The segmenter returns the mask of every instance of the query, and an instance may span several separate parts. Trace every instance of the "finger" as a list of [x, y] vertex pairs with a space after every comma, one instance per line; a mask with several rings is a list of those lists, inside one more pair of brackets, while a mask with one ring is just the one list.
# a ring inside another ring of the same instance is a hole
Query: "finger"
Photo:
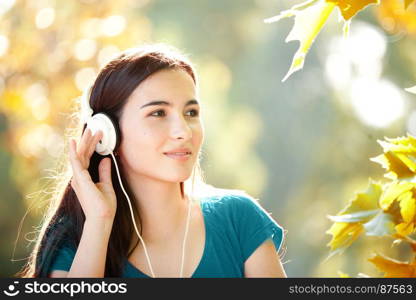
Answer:
[[79, 188], [83, 189], [87, 189], [92, 182], [89, 172], [82, 165], [77, 154], [76, 143], [75, 139], [70, 139], [70, 158], [71, 164], [73, 171], [73, 177], [71, 181], [71, 185], [76, 192]]
[[78, 154], [81, 158], [85, 158], [87, 149], [89, 148], [90, 141], [92, 137], [92, 133], [90, 128], [86, 128], [86, 129], [82, 135], [79, 145]]
[[102, 159], [99, 165], [99, 176], [100, 182], [110, 184], [112, 187], [111, 172], [111, 159], [107, 157], [103, 159]]
[[78, 176], [82, 170], [83, 169], [81, 164], [77, 155], [76, 142], [75, 140], [71, 138], [69, 144], [69, 154], [70, 162], [73, 170], [73, 174], [75, 181]]
[[102, 131], [100, 130], [98, 130], [94, 135], [92, 138], [87, 154], [88, 159], [90, 159], [90, 158], [94, 152], [96, 148], [96, 146], [101, 139], [102, 139], [103, 135]]

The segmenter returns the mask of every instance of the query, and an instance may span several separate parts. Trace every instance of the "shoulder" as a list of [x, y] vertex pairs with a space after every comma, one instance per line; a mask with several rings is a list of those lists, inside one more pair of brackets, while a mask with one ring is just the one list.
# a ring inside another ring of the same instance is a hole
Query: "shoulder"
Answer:
[[264, 215], [266, 218], [270, 215], [260, 204], [258, 200], [253, 197], [246, 192], [242, 190], [230, 189], [220, 189], [218, 188], [209, 195], [199, 198], [202, 204], [206, 211], [210, 212], [217, 215], [221, 215], [225, 217], [230, 218], [235, 221], [240, 220], [246, 216], [250, 218], [250, 215]]
[[236, 205], [246, 205], [251, 202], [255, 200], [248, 194], [244, 191], [240, 190], [229, 189], [215, 188], [214, 190], [210, 191], [210, 193], [199, 197], [199, 200], [203, 203], [209, 205], [207, 206], [216, 207], [227, 208]]
[[284, 234], [284, 229], [260, 203], [258, 199], [241, 190], [230, 190], [220, 189], [215, 193], [202, 199], [203, 206], [209, 213], [215, 227], [228, 228], [237, 236], [244, 259], [247, 259], [256, 248], [267, 239], [271, 238], [274, 243], [276, 249], [279, 250], [281, 246]]
[[199, 197], [200, 201], [214, 205], [237, 206], [241, 207], [260, 206], [257, 199], [256, 199], [243, 190], [233, 189], [213, 188], [210, 192], [206, 194]]

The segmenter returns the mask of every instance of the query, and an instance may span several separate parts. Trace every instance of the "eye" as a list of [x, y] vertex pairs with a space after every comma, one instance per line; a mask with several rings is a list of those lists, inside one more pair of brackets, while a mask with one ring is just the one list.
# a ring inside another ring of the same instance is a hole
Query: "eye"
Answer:
[[[161, 116], [165, 116], [165, 114], [164, 110], [159, 110], [157, 111], [156, 111], [150, 114], [150, 116], [161, 117]], [[158, 113], [162, 113], [162, 115], [160, 114]], [[159, 115], [154, 115], [157, 114]]]
[[[160, 117], [162, 117], [166, 115], [164, 110], [159, 110], [150, 114], [149, 116]], [[187, 112], [187, 115], [193, 117], [197, 117], [199, 115], [199, 111], [195, 109], [192, 109]]]
[[199, 114], [198, 110], [194, 109], [189, 110], [191, 111], [187, 111], [189, 112], [187, 113], [192, 112], [191, 117], [195, 117], [199, 115]]

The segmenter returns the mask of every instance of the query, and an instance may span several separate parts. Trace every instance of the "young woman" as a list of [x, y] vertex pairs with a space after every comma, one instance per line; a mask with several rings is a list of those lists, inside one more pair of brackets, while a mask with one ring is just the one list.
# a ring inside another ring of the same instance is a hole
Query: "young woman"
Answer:
[[[80, 123], [81, 136], [78, 143], [72, 138], [69, 144], [69, 159], [73, 176], [66, 181], [64, 191], [50, 207], [27, 265], [18, 275], [22, 277], [286, 277], [278, 253], [283, 241], [283, 229], [252, 197], [241, 191], [215, 188], [203, 182], [199, 161], [204, 135], [202, 119], [202, 104], [198, 96], [198, 85], [194, 68], [187, 58], [172, 47], [156, 44], [126, 50], [107, 64], [100, 72], [91, 88], [87, 101], [94, 114], [103, 112], [112, 117], [121, 137], [113, 155], [102, 156], [95, 151], [97, 145], [103, 137], [103, 131], [92, 132], [85, 124]], [[131, 201], [131, 210], [126, 194]]]

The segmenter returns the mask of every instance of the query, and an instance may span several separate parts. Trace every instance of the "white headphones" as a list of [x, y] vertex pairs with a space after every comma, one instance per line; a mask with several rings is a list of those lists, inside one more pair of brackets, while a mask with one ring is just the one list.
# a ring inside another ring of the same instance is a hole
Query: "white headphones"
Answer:
[[[152, 277], [156, 277], [153, 270], [147, 250], [146, 246], [139, 232], [136, 224], [130, 199], [127, 194], [122, 183], [116, 159], [115, 158], [113, 152], [119, 146], [121, 138], [120, 131], [117, 123], [108, 114], [101, 112], [93, 115], [93, 111], [89, 103], [91, 94], [92, 86], [86, 89], [81, 97], [81, 120], [83, 124], [87, 123], [86, 129], [90, 128], [93, 135], [100, 129], [103, 133], [102, 139], [96, 146], [95, 151], [102, 156], [111, 155], [115, 165], [120, 185], [128, 201], [132, 220], [136, 233], [143, 245], [146, 257]], [[191, 213], [191, 207], [192, 201], [189, 201], [188, 206], [188, 211], [185, 231], [182, 250], [182, 257], [181, 262], [180, 277], [183, 277], [183, 272], [185, 256], [185, 246], [188, 233]]]
[[111, 153], [119, 146], [120, 140], [120, 131], [116, 122], [107, 114], [103, 112], [94, 115], [89, 103], [91, 94], [92, 86], [86, 89], [81, 98], [81, 113], [82, 121], [84, 124], [87, 123], [87, 128], [90, 128], [93, 136], [99, 129], [103, 132], [103, 136], [99, 143], [96, 146], [95, 151], [99, 154], [103, 156], [109, 155]]

